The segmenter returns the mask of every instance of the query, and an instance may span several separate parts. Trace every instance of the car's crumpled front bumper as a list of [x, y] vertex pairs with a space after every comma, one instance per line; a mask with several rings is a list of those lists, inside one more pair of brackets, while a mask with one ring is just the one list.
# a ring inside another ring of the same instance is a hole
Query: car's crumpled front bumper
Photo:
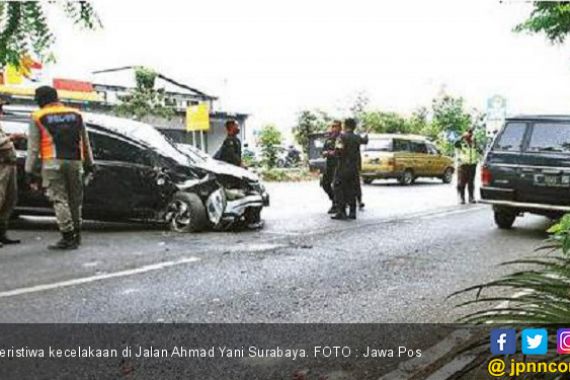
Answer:
[[239, 217], [243, 216], [247, 208], [253, 207], [258, 208], [262, 208], [265, 204], [264, 199], [262, 195], [249, 195], [245, 197], [240, 199], [228, 201], [225, 209], [223, 214], [224, 218], [229, 217]]
[[[230, 226], [234, 223], [243, 219], [251, 215], [252, 210], [258, 217], [262, 208], [269, 205], [269, 194], [264, 191], [255, 195], [251, 193], [247, 195], [239, 192], [234, 192], [221, 188], [210, 195], [206, 203], [208, 215], [211, 221], [214, 226], [222, 229]], [[255, 222], [261, 226], [262, 224], [261, 219]]]

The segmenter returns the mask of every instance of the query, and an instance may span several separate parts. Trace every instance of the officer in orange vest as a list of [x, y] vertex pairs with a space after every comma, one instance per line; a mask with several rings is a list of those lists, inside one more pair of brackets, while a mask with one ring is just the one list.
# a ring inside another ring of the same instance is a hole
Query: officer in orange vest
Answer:
[[43, 186], [47, 189], [46, 194], [53, 204], [58, 224], [62, 237], [58, 242], [47, 247], [51, 249], [77, 249], [81, 242], [81, 211], [83, 200], [83, 179], [84, 171], [93, 171], [93, 158], [87, 131], [82, 116], [77, 110], [65, 106], [59, 102], [57, 91], [53, 87], [43, 86], [36, 89], [35, 97], [40, 109], [32, 114], [32, 121], [29, 126], [28, 141], [28, 151], [25, 170], [31, 183], [37, 176], [36, 165], [39, 157], [41, 164], [41, 177]]

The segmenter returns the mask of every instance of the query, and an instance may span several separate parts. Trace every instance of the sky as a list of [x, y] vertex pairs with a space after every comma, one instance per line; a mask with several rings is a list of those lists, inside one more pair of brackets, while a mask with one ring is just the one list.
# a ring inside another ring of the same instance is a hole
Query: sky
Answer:
[[54, 51], [58, 61], [51, 70], [53, 75], [76, 79], [89, 79], [91, 71], [128, 65], [146, 65], [188, 84], [220, 97], [219, 108], [252, 114], [247, 125], [256, 128], [270, 122], [286, 130], [295, 124], [296, 115], [301, 109], [318, 108], [342, 117], [351, 101], [361, 91], [370, 98], [369, 108], [408, 114], [420, 106], [430, 106], [432, 98], [442, 91], [465, 98], [468, 106], [484, 110], [489, 97], [499, 93], [507, 98], [508, 113], [570, 113], [570, 49], [566, 46], [552, 46], [544, 36], [513, 33], [512, 28], [530, 14], [530, 3], [514, 0], [429, 0], [406, 1], [360, 0], [291, 0], [125, 1], [99, 0], [94, 3], [105, 28], [94, 32], [78, 30], [57, 11], [52, 10], [50, 19], [57, 39]]

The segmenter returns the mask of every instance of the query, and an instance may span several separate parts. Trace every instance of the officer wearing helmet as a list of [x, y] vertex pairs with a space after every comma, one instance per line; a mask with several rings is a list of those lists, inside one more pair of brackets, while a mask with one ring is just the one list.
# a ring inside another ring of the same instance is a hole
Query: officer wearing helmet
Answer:
[[37, 186], [38, 174], [37, 167], [38, 159], [41, 164], [41, 181], [48, 197], [53, 204], [58, 224], [62, 237], [58, 242], [48, 247], [50, 249], [77, 249], [81, 242], [81, 211], [83, 199], [83, 176], [85, 171], [89, 172], [93, 171], [93, 158], [87, 131], [81, 113], [75, 109], [65, 106], [59, 101], [57, 92], [53, 87], [43, 86], [36, 89], [35, 94], [35, 99], [41, 109], [33, 113], [28, 135], [28, 151], [25, 168], [28, 180], [33, 187]]

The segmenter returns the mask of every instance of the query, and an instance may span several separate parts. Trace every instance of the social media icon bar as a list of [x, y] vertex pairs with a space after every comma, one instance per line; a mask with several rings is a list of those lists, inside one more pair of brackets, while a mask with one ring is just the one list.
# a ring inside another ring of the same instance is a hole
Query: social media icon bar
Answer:
[[[512, 329], [493, 329], [491, 332], [490, 344], [491, 348], [491, 353], [494, 355], [510, 355], [516, 353], [516, 330]], [[570, 338], [568, 341], [570, 345]]]
[[570, 329], [568, 328], [561, 328], [557, 330], [557, 353], [565, 355], [570, 354]]
[[[546, 329], [524, 329], [521, 336], [522, 344], [522, 353], [528, 355], [545, 355], [548, 350], [548, 334]], [[570, 338], [569, 341], [570, 344]]]

